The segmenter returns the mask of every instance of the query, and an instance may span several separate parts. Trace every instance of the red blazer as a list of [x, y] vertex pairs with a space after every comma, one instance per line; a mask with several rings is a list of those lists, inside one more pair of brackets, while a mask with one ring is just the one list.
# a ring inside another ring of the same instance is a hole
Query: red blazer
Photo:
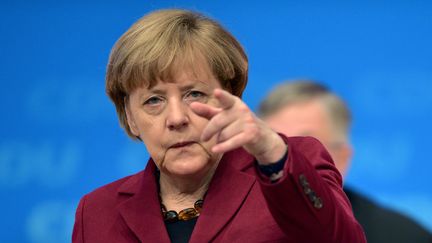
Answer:
[[[254, 163], [254, 158], [241, 148], [224, 155], [214, 175], [206, 195], [202, 212], [198, 219], [190, 239], [190, 243], [217, 242], [340, 242], [346, 243], [366, 242], [363, 231], [353, 216], [350, 204], [342, 189], [342, 180], [329, 155], [320, 143], [314, 138], [284, 138], [288, 146], [288, 156], [284, 170], [284, 175], [277, 183], [271, 184], [267, 178], [259, 173]], [[161, 214], [156, 182], [154, 174], [156, 168], [154, 162], [150, 159], [145, 170], [102, 187], [84, 196], [78, 205], [72, 239], [73, 242], [152, 242], [170, 242]]]

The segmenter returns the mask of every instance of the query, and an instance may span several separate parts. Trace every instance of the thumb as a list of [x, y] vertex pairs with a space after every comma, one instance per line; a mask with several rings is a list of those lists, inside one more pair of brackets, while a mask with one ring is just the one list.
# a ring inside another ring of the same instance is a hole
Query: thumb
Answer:
[[194, 102], [190, 104], [190, 107], [193, 112], [199, 116], [203, 117], [209, 120], [217, 114], [223, 110], [221, 108], [217, 108], [209, 105], [197, 102]]

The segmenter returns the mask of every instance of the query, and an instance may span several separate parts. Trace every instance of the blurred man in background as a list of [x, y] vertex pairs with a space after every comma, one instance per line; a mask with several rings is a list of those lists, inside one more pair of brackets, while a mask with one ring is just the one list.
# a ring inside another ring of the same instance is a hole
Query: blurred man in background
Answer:
[[[351, 114], [346, 104], [326, 87], [313, 81], [303, 80], [293, 80], [282, 84], [274, 89], [260, 105], [259, 114], [273, 129], [289, 136], [312, 136], [320, 140], [328, 150], [341, 174], [345, 176], [351, 160], [352, 148], [348, 137], [351, 121]], [[367, 239], [369, 243], [382, 242], [417, 242], [432, 242], [432, 235], [414, 221], [403, 215], [379, 205], [362, 195], [346, 187], [344, 189], [351, 202], [355, 216], [364, 229]]]

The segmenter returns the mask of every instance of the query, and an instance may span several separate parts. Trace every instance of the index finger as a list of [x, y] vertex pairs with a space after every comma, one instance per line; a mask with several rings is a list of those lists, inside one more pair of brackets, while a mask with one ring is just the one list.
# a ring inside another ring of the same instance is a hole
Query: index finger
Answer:
[[222, 109], [229, 109], [234, 105], [237, 97], [228, 92], [224, 90], [220, 89], [215, 89], [214, 91], [214, 95], [218, 100], [220, 104]]

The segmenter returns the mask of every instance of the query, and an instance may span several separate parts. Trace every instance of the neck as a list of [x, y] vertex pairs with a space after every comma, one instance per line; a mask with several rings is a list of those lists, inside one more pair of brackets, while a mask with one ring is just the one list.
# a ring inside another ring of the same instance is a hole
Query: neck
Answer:
[[160, 196], [165, 207], [169, 210], [174, 210], [178, 212], [186, 208], [192, 207], [197, 200], [202, 199], [207, 191], [209, 185], [215, 171], [216, 167], [214, 167], [203, 176], [194, 176], [174, 177], [170, 175], [167, 175], [161, 172], [160, 175], [159, 186], [160, 184]]

